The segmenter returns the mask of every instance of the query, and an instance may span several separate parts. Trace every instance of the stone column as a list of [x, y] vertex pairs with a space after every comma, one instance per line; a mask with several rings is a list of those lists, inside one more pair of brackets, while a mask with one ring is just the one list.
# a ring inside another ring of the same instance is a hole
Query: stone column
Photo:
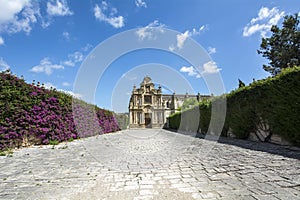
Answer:
[[132, 124], [132, 111], [129, 111], [129, 124]]

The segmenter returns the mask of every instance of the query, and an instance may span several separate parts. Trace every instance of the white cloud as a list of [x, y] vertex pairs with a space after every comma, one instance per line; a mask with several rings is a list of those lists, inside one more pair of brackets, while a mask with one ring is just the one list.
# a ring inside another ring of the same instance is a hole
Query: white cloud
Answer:
[[216, 48], [212, 47], [208, 47], [208, 54], [213, 54], [217, 52]]
[[63, 64], [68, 66], [73, 67], [75, 66], [75, 63], [73, 61], [69, 60], [65, 61], [64, 60]]
[[68, 82], [63, 82], [62, 85], [67, 87], [72, 85]]
[[196, 35], [198, 35], [207, 30], [208, 30], [208, 27], [206, 25], [202, 25], [198, 30], [194, 28], [193, 28], [191, 32], [191, 36]]
[[73, 13], [69, 8], [66, 0], [49, 0], [47, 3], [47, 15], [42, 16], [40, 12], [41, 8], [40, 7], [41, 2], [34, 0], [0, 0], [0, 32], [10, 33], [24, 32], [27, 34], [29, 34], [36, 23], [37, 25], [38, 21], [43, 28], [47, 28], [51, 24], [53, 16], [61, 16], [72, 15]]
[[99, 20], [99, 21], [103, 21], [108, 23], [115, 28], [122, 28], [124, 25], [124, 17], [122, 16], [116, 16], [114, 15], [118, 12], [116, 8], [111, 8], [110, 11], [109, 15], [104, 14], [103, 11], [107, 11], [108, 9], [108, 5], [104, 0], [101, 5], [101, 7], [97, 4], [95, 5], [94, 10], [94, 14], [95, 18]]
[[92, 46], [93, 45], [88, 44], [82, 48], [78, 51], [73, 52], [75, 53], [68, 54], [68, 59], [64, 60], [66, 61], [61, 61], [60, 64], [53, 64], [48, 57], [45, 58], [41, 60], [39, 65], [35, 66], [30, 69], [31, 72], [40, 73], [47, 73], [45, 74], [50, 75], [52, 74], [54, 70], [60, 69], [64, 69], [65, 66], [73, 67], [78, 63], [82, 62], [84, 60], [85, 56], [82, 52], [84, 51], [88, 51]]
[[65, 93], [70, 95], [76, 98], [82, 98], [82, 95], [78, 93], [75, 93], [72, 91], [60, 89], [59, 90], [56, 86], [49, 82], [45, 82], [47, 83], [44, 83], [44, 87], [47, 89], [52, 89], [50, 88], [54, 89], [58, 90], [57, 91]]
[[73, 12], [69, 9], [68, 4], [66, 0], [52, 0], [49, 2], [47, 2], [47, 13], [51, 16], [62, 16], [73, 15]]
[[4, 71], [10, 69], [10, 66], [6, 63], [2, 57], [0, 57], [0, 71]]
[[141, 0], [135, 0], [135, 5], [138, 7], [142, 7], [147, 8], [147, 5], [145, 1]]
[[173, 52], [176, 48], [174, 45], [170, 45], [172, 46], [169, 46], [169, 50]]
[[83, 51], [85, 52], [89, 50], [94, 46], [90, 44], [85, 44], [87, 45], [83, 47], [82, 50]]
[[107, 2], [103, 1], [102, 0], [101, 7], [103, 10], [107, 10], [108, 9], [108, 5]]
[[0, 46], [3, 45], [4, 45], [4, 40], [0, 35]]
[[208, 62], [203, 65], [203, 69], [204, 69], [202, 73], [201, 71], [202, 75], [204, 73], [210, 74], [217, 73], [222, 69], [218, 68], [218, 67], [216, 63], [217, 62], [210, 61]]
[[44, 83], [44, 87], [47, 89], [51, 89], [52, 87], [52, 89], [56, 88], [56, 86], [49, 82], [45, 82], [47, 83]]
[[84, 57], [82, 53], [78, 51], [74, 52], [74, 53], [69, 55], [69, 57], [73, 59], [75, 61], [73, 62], [77, 62], [75, 63], [83, 61]]
[[140, 28], [136, 31], [136, 33], [138, 36], [140, 40], [149, 39], [156, 39], [155, 34], [160, 33], [164, 33], [164, 31], [165, 25], [161, 23], [157, 20], [154, 20], [154, 21], [147, 25], [147, 26]]
[[182, 48], [187, 38], [191, 35], [189, 31], [188, 30], [186, 31], [182, 34], [177, 34], [177, 46], [180, 50]]
[[31, 32], [33, 25], [39, 21], [42, 27], [44, 28], [48, 27], [51, 23], [52, 16], [61, 16], [72, 15], [73, 13], [69, 8], [67, 4], [66, 0], [50, 0], [47, 4], [47, 16], [42, 16], [40, 12], [40, 1], [24, 0], [0, 0], [0, 32], [15, 33], [23, 31], [27, 34]]
[[50, 58], [45, 58], [41, 60], [39, 65], [35, 66], [30, 69], [30, 71], [37, 73], [46, 73], [47, 75], [51, 75], [53, 72], [53, 70], [60, 69], [64, 69], [64, 66], [62, 65], [56, 64], [52, 64], [52, 62], [48, 59]]
[[20, 12], [26, 7], [30, 6], [30, 1], [28, 0], [0, 0], [1, 7], [0, 8], [0, 23], [14, 20], [15, 19], [17, 14]]
[[184, 66], [180, 69], [180, 72], [187, 73], [189, 77], [190, 76], [198, 78], [201, 78], [201, 75], [204, 74], [212, 74], [217, 73], [222, 69], [218, 68], [218, 67], [216, 63], [212, 61], [208, 61], [208, 62], [204, 64], [201, 68], [204, 70], [200, 72], [194, 67], [192, 66], [188, 67]]
[[78, 93], [75, 93], [72, 91], [60, 89], [58, 89], [58, 91], [71, 95], [71, 96], [79, 99], [82, 98], [82, 95]]
[[81, 62], [82, 60], [83, 62], [84, 56], [80, 51], [77, 51], [73, 53], [68, 55], [68, 60], [64, 61], [63, 64], [69, 66], [74, 67], [76, 64], [77, 63]]
[[[183, 33], [179, 34], [177, 34], [177, 45], [176, 45], [178, 49], [182, 49], [187, 38], [190, 37], [201, 34], [203, 32], [208, 29], [207, 26], [204, 25], [202, 26], [198, 29], [193, 28], [192, 31], [187, 30]], [[171, 45], [169, 48], [172, 52], [173, 51], [175, 50], [175, 47]]]
[[64, 31], [62, 34], [62, 35], [68, 42], [70, 40], [70, 36], [69, 32]]
[[0, 0], [0, 32], [15, 33], [22, 31], [23, 31], [27, 34], [29, 34], [32, 29], [32, 25], [36, 23], [37, 21], [37, 17], [41, 15], [40, 14], [38, 4], [33, 2], [29, 0]]
[[262, 37], [266, 37], [266, 35], [270, 30], [272, 26], [273, 25], [277, 25], [279, 21], [284, 15], [284, 11], [281, 12], [275, 7], [271, 9], [270, 9], [266, 7], [263, 7], [259, 10], [258, 15], [256, 18], [252, 18], [250, 22], [243, 28], [243, 36], [246, 37], [250, 36], [256, 33], [256, 32], [260, 32], [260, 34]]
[[51, 25], [51, 17], [47, 20], [46, 20], [42, 18], [42, 20], [41, 25], [43, 29], [44, 27], [44, 29]]
[[138, 77], [135, 75], [130, 75], [126, 73], [125, 73], [120, 77], [127, 79], [127, 80], [132, 81], [136, 80]]
[[[47, 2], [47, 15], [44, 17], [43, 18], [40, 14], [41, 24], [41, 26], [44, 28], [48, 28], [46, 27], [50, 26], [53, 21], [53, 17], [57, 17], [70, 16], [74, 14], [74, 12], [70, 10], [70, 9], [66, 0], [51, 0]], [[68, 40], [69, 40], [69, 36], [67, 35], [62, 35]], [[68, 31], [63, 33], [67, 33], [68, 35]]]
[[180, 72], [187, 73], [188, 73], [189, 76], [195, 76], [196, 78], [200, 78], [201, 76], [199, 72], [192, 66], [188, 67], [184, 66], [180, 69]]

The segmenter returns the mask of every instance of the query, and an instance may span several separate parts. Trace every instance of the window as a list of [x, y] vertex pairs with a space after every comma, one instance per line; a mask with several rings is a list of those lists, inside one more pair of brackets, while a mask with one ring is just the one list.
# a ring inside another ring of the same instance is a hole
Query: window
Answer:
[[146, 88], [146, 92], [150, 92], [150, 86], [147, 86]]
[[152, 103], [152, 99], [150, 95], [145, 95], [144, 98], [144, 103], [147, 104], [151, 104]]

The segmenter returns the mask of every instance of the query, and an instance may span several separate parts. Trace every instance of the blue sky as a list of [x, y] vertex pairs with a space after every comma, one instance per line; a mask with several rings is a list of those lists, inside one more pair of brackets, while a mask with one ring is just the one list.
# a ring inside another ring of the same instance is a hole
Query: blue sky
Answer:
[[[93, 56], [91, 52], [95, 51], [105, 41], [128, 30], [134, 30], [138, 37], [142, 39], [152, 36], [150, 31], [169, 29], [178, 32], [175, 43], [169, 46], [169, 50], [165, 51], [154, 49], [142, 49], [130, 52], [116, 59], [109, 65], [96, 83], [97, 88], [93, 92], [94, 99], [85, 99], [103, 108], [126, 113], [131, 90], [134, 84], [138, 86], [144, 76], [149, 75], [156, 84], [161, 84], [166, 92], [211, 94], [210, 90], [200, 73], [186, 60], [173, 53], [178, 51], [186, 44], [187, 38], [200, 44], [211, 60], [201, 67], [203, 73], [210, 74], [219, 74], [223, 82], [225, 93], [237, 88], [239, 78], [248, 85], [254, 79], [258, 80], [270, 76], [262, 68], [262, 64], [268, 62], [255, 52], [259, 47], [261, 38], [270, 34], [269, 29], [272, 24], [281, 25], [284, 14], [290, 14], [299, 13], [300, 0], [279, 1], [253, 0], [229, 0], [225, 1], [175, 0], [171, 1], [153, 0], [110, 0], [105, 1], [93, 0], [44, 0], [40, 1], [20, 0], [0, 0], [0, 70], [11, 69], [13, 73], [19, 76], [23, 75], [26, 81], [30, 83], [35, 80], [63, 91], [72, 93], [80, 70], [86, 59]], [[84, 94], [74, 93], [81, 98], [85, 100]], [[86, 77], [86, 83], [85, 87], [89, 87], [89, 77]], [[121, 48], [125, 41], [112, 48]], [[103, 53], [100, 57], [104, 59], [107, 55]]]

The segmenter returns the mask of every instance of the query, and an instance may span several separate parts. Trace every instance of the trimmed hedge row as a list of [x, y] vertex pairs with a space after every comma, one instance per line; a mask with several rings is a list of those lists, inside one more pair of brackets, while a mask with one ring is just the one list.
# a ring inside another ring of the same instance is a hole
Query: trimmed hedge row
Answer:
[[[222, 136], [227, 136], [230, 130], [236, 137], [244, 139], [248, 138], [250, 133], [255, 133], [261, 125], [265, 125], [270, 133], [269, 137], [273, 134], [277, 134], [285, 139], [295, 145], [300, 146], [300, 67], [286, 68], [278, 75], [274, 77], [270, 77], [266, 79], [255, 81], [249, 85], [235, 90], [230, 93], [214, 99], [209, 102], [200, 102], [199, 105], [187, 111], [180, 113], [175, 113], [169, 117], [169, 128], [183, 130], [187, 130], [200, 132], [206, 135], [210, 121], [212, 104], [215, 103], [225, 97], [227, 103], [227, 107], [225, 123], [222, 132]], [[195, 113], [200, 113], [200, 117], [195, 119]], [[184, 121], [188, 121], [190, 123], [185, 123]], [[195, 124], [197, 124], [197, 128], [195, 129]]]
[[[46, 89], [38, 83], [38, 85], [25, 83], [25, 81], [13, 75], [8, 71], [0, 73], [0, 150], [10, 148], [30, 145], [35, 144], [52, 144], [60, 142], [93, 135], [118, 131], [119, 127], [112, 112], [101, 109], [93, 105], [89, 104], [77, 99], [73, 99], [70, 95], [54, 90], [50, 90]], [[76, 119], [73, 118], [75, 113]]]
[[117, 121], [121, 130], [123, 130], [127, 129], [127, 128], [129, 124], [129, 118], [127, 114], [125, 113], [119, 113], [115, 115]]

